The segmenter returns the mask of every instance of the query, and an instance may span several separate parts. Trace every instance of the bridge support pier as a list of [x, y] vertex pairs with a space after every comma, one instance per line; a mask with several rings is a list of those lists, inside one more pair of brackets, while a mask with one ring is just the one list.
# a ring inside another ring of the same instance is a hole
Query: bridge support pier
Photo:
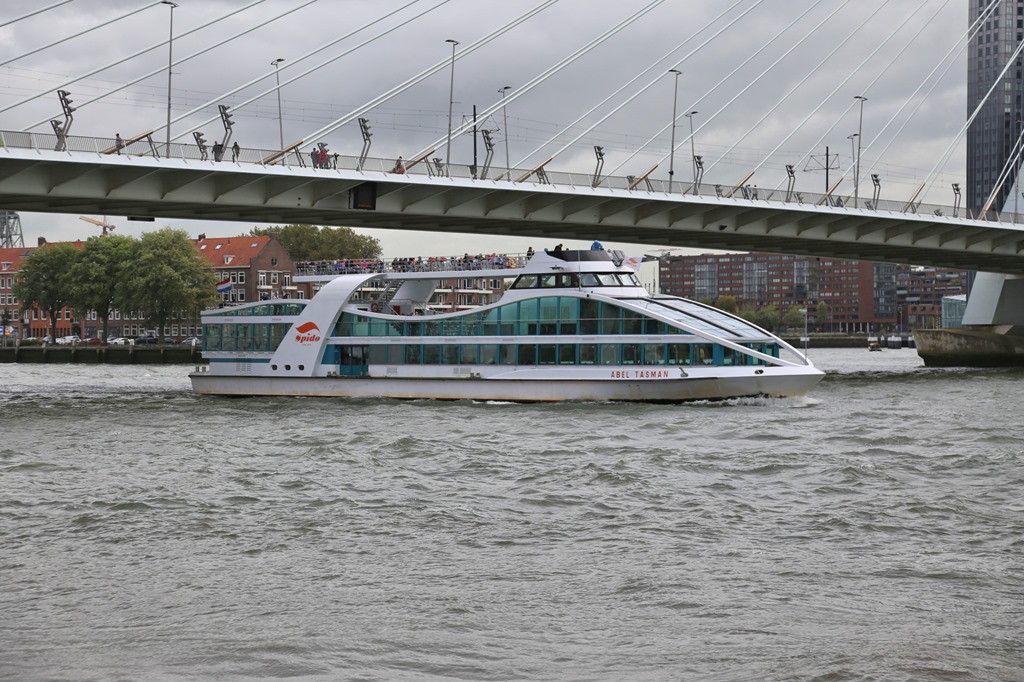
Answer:
[[913, 331], [918, 353], [927, 366], [995, 367], [1010, 366], [1024, 366], [1024, 277], [990, 273], [979, 273], [969, 298], [962, 322], [962, 327], [957, 328]]

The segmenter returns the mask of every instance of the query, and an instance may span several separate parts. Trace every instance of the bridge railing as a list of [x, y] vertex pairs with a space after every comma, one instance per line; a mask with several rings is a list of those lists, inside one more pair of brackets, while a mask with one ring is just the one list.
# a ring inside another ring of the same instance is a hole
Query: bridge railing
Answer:
[[[595, 185], [593, 174], [545, 170], [545, 165], [532, 169], [490, 167], [486, 179], [478, 178], [483, 169], [463, 164], [453, 164], [447, 167], [438, 160], [426, 159], [405, 170], [405, 174], [438, 177], [444, 176], [490, 182], [559, 186], [581, 189], [596, 188], [626, 190], [634, 193], [713, 198], [717, 201], [733, 199], [738, 200], [776, 202], [813, 207], [827, 206], [842, 209], [865, 209], [878, 212], [918, 214], [931, 217], [963, 218], [1003, 223], [1024, 224], [1024, 215], [992, 210], [984, 212], [954, 206], [859, 196], [832, 194], [764, 188], [753, 185], [736, 186], [704, 182], [695, 188], [691, 181], [674, 181], [670, 189], [668, 181], [649, 177], [619, 176], [602, 176]], [[146, 134], [122, 142], [119, 150], [116, 137], [63, 136], [58, 134], [0, 130], [0, 143], [3, 147], [111, 155], [174, 159], [215, 163], [220, 162], [321, 170], [357, 170], [368, 173], [392, 173], [395, 165], [394, 159], [369, 157], [360, 161], [360, 157], [328, 153], [326, 168], [314, 163], [310, 155], [312, 146], [304, 150], [296, 148], [285, 154], [276, 149], [240, 147], [236, 156], [232, 147], [223, 148], [219, 159], [215, 157], [213, 144], [207, 144], [204, 149], [193, 143], [172, 142], [168, 145]]]

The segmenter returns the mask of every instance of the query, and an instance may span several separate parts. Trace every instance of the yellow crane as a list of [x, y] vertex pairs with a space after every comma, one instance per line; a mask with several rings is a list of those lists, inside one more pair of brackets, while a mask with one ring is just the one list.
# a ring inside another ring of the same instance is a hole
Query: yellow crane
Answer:
[[115, 229], [115, 226], [106, 222], [105, 217], [103, 221], [96, 220], [85, 216], [79, 216], [80, 219], [93, 224], [102, 228], [102, 235], [104, 236]]

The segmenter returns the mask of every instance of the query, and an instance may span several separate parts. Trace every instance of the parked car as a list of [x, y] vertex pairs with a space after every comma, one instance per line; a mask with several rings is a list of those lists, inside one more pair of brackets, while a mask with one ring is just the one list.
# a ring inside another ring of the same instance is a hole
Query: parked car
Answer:
[[83, 343], [87, 345], [103, 345], [103, 340], [97, 337], [93, 337], [85, 340]]
[[172, 337], [164, 337], [162, 343], [165, 345], [175, 345], [178, 343], [177, 339], [176, 339]]
[[188, 337], [182, 340], [180, 344], [187, 345], [201, 345], [201, 339], [197, 337], [193, 336], [192, 337]]
[[80, 337], [76, 335], [69, 335], [62, 337], [58, 338], [56, 342], [59, 345], [69, 345], [77, 343], [81, 341]]
[[127, 345], [129, 342], [127, 338], [121, 337], [114, 337], [107, 341], [108, 345]]
[[135, 339], [135, 345], [144, 344], [158, 344], [158, 339], [154, 336], [140, 336]]
[[42, 338], [42, 342], [45, 344], [53, 343], [53, 339], [51, 335], [47, 335]]

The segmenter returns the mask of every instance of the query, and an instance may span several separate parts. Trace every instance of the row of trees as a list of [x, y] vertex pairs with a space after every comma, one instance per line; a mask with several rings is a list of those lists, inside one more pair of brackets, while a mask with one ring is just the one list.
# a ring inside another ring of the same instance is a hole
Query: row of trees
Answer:
[[210, 265], [204, 261], [191, 238], [185, 231], [165, 228], [158, 231], [146, 233], [139, 238], [111, 235], [91, 238], [79, 248], [69, 243], [51, 244], [35, 250], [23, 263], [13, 290], [25, 310], [34, 305], [47, 313], [51, 322], [51, 336], [56, 336], [57, 314], [64, 307], [71, 308], [76, 319], [83, 320], [87, 311], [96, 311], [106, 339], [111, 310], [144, 311], [149, 328], [162, 329], [174, 313], [184, 311], [196, 317], [202, 309], [216, 302], [216, 280]]
[[306, 261], [344, 259], [378, 259], [382, 251], [379, 241], [375, 238], [359, 234], [347, 227], [323, 227], [307, 224], [294, 224], [285, 226], [276, 226], [268, 228], [255, 228], [250, 231], [250, 236], [273, 236], [281, 243], [295, 261]]
[[[792, 330], [803, 330], [811, 313], [811, 304], [807, 304], [806, 311], [804, 307], [792, 306], [784, 313], [773, 306], [767, 306], [759, 307], [751, 305], [740, 307], [736, 298], [730, 295], [723, 295], [713, 303], [707, 299], [702, 299], [701, 302], [714, 306], [726, 312], [737, 315], [762, 328], [773, 332], [782, 327]], [[818, 322], [823, 322], [829, 319], [831, 311], [827, 303], [819, 302], [813, 309], [812, 319]]]

